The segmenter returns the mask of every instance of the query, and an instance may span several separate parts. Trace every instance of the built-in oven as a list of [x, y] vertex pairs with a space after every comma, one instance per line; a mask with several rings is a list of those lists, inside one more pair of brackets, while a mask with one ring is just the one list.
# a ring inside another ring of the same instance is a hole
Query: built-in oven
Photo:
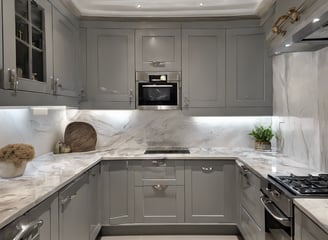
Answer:
[[165, 110], [174, 109], [181, 109], [181, 72], [137, 72], [136, 75], [137, 92], [136, 93], [137, 108], [140, 109]]

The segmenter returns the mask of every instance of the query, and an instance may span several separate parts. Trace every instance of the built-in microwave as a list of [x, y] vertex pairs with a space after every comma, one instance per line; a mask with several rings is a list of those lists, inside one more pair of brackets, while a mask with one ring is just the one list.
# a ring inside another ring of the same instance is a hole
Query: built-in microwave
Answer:
[[181, 109], [181, 72], [136, 72], [136, 93], [137, 109], [161, 110]]

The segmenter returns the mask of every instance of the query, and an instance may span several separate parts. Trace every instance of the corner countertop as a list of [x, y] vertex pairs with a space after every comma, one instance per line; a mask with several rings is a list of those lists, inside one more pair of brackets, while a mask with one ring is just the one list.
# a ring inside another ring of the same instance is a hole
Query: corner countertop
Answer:
[[[259, 152], [249, 148], [221, 148], [190, 148], [190, 154], [144, 154], [144, 148], [136, 149], [127, 148], [115, 149], [107, 149], [85, 153], [76, 153], [56, 155], [48, 154], [39, 157], [28, 163], [27, 169], [22, 177], [11, 179], [0, 179], [0, 229], [62, 188], [76, 178], [80, 176], [101, 161], [138, 160], [170, 159], [175, 160], [238, 160], [250, 168], [254, 173], [260, 177], [267, 177], [268, 174], [283, 175], [292, 173], [296, 175], [315, 174], [319, 172], [314, 170], [309, 170], [307, 166], [294, 161], [285, 155], [267, 152]], [[318, 217], [314, 217], [317, 221], [320, 226], [326, 226], [325, 229], [328, 233], [328, 219]], [[311, 206], [304, 204], [304, 212], [320, 213], [320, 210], [311, 212]], [[322, 199], [326, 205], [328, 205], [328, 199]], [[328, 210], [323, 207], [322, 211]]]

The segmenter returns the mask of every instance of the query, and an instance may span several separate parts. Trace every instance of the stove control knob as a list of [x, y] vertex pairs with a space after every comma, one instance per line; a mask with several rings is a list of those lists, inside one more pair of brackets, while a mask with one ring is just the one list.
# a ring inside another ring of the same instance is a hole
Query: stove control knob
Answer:
[[276, 198], [280, 198], [281, 195], [280, 192], [276, 191], [278, 190], [273, 190], [272, 192], [271, 190], [271, 195]]

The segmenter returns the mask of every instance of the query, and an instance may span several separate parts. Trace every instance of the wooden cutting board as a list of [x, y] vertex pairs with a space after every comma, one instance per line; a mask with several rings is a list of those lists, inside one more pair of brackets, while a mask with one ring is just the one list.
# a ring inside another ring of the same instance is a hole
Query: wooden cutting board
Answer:
[[64, 137], [64, 142], [71, 147], [72, 152], [83, 152], [95, 150], [96, 146], [97, 139], [97, 135], [96, 131], [93, 126], [87, 123], [83, 122], [73, 122], [66, 126]]

